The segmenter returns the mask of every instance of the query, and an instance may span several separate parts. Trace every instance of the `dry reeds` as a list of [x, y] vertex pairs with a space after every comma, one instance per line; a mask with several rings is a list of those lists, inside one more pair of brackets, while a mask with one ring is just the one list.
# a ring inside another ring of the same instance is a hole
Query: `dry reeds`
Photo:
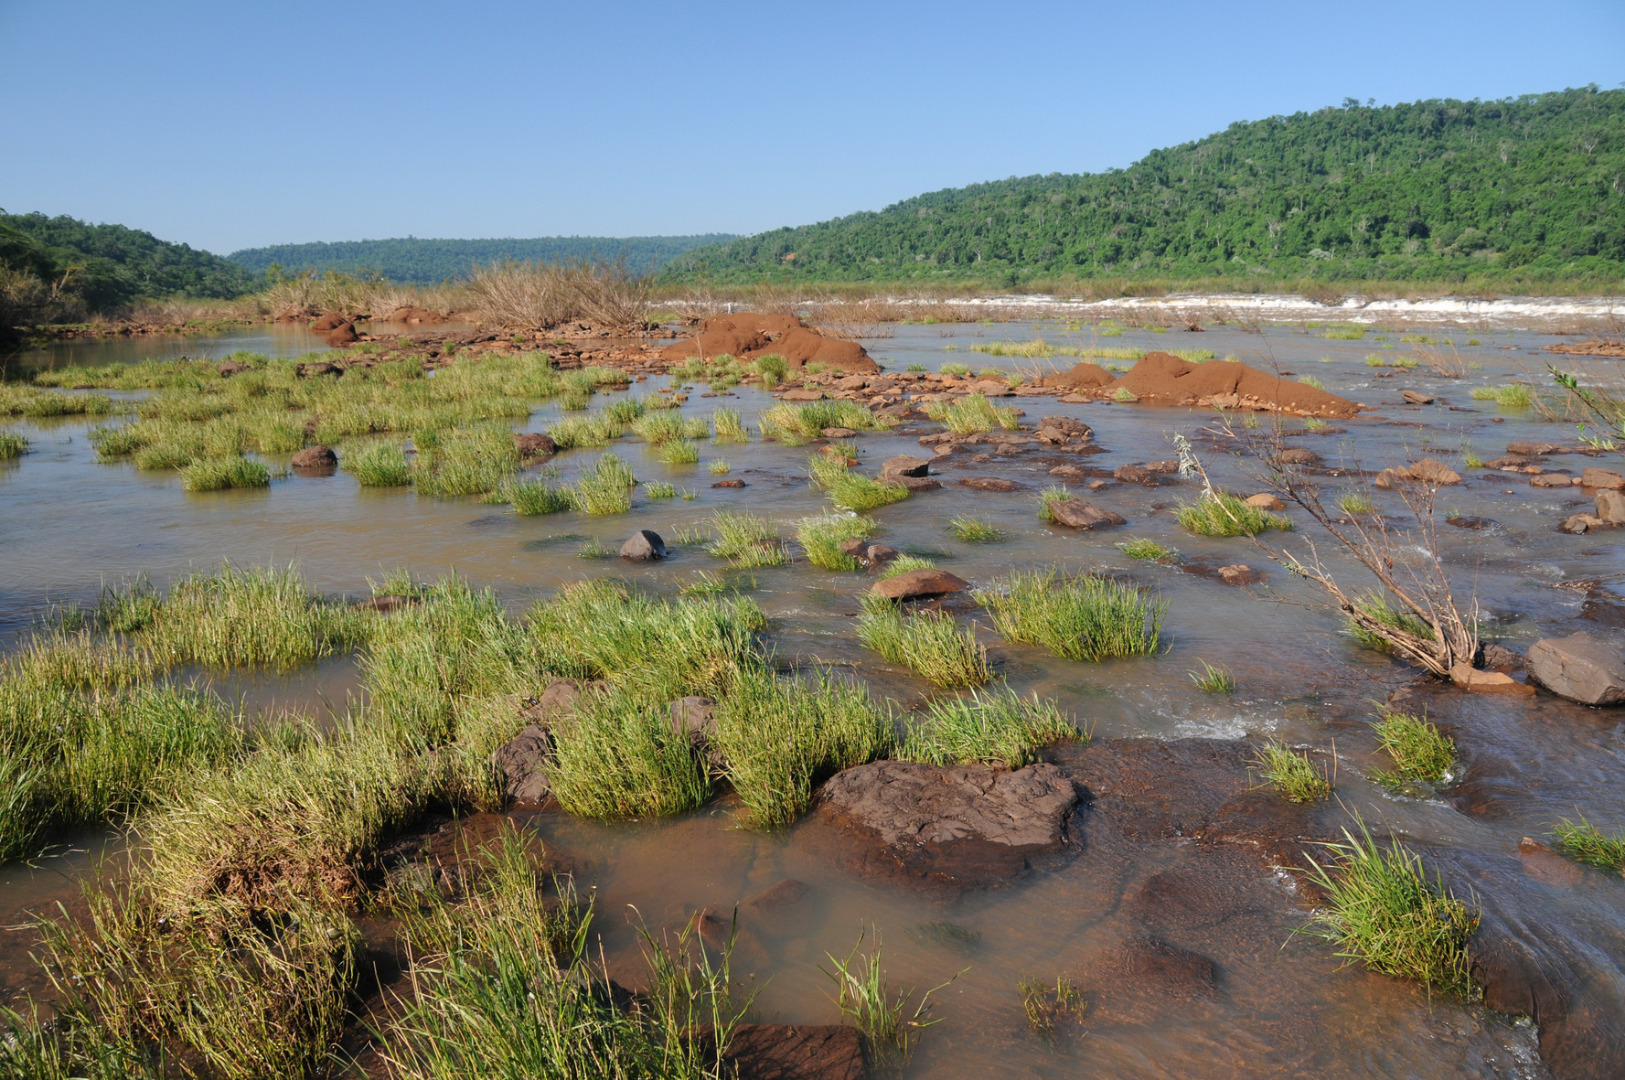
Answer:
[[507, 330], [549, 329], [571, 320], [585, 320], [607, 327], [642, 327], [647, 321], [648, 282], [629, 273], [622, 263], [576, 261], [549, 264], [504, 262], [477, 271], [470, 279], [470, 316], [483, 327]]

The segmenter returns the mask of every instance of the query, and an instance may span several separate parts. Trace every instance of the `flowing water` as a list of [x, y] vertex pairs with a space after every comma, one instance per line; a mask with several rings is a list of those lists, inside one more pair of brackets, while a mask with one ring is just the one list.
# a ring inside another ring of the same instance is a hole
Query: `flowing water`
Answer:
[[[1305, 914], [1287, 902], [1260, 903], [1244, 921], [1219, 927], [1151, 926], [1130, 898], [1156, 875], [1207, 872], [1200, 845], [1149, 845], [1110, 860], [1082, 856], [1003, 888], [949, 899], [847, 873], [806, 825], [772, 837], [735, 828], [725, 802], [676, 821], [602, 826], [551, 813], [522, 815], [594, 893], [611, 967], [635, 968], [634, 922], [679, 927], [698, 909], [722, 913], [788, 877], [809, 889], [788, 911], [744, 920], [737, 966], [757, 977], [763, 1020], [814, 1023], [838, 1020], [820, 964], [879, 934], [893, 984], [924, 989], [964, 972], [939, 993], [908, 1076], [1545, 1076], [1531, 1026], [1339, 963], [1325, 943], [1293, 933]], [[1192, 538], [1178, 529], [1171, 510], [1198, 490], [1190, 480], [1153, 487], [1114, 483], [1096, 497], [1129, 520], [1123, 529], [1082, 533], [1042, 526], [1034, 512], [1047, 467], [1020, 456], [940, 469], [946, 487], [873, 512], [885, 544], [926, 555], [974, 584], [1025, 567], [1103, 568], [1153, 587], [1168, 601], [1168, 651], [1154, 659], [1077, 664], [983, 635], [1011, 687], [1055, 698], [1102, 737], [1211, 738], [1335, 746], [1340, 768], [1334, 825], [1346, 807], [1453, 865], [1511, 868], [1525, 903], [1550, 914], [1595, 962], [1584, 995], [1590, 1006], [1625, 1023], [1625, 884], [1600, 872], [1519, 861], [1518, 843], [1579, 812], [1608, 832], [1624, 828], [1625, 730], [1620, 710], [1589, 710], [1549, 697], [1477, 697], [1419, 687], [1428, 714], [1455, 736], [1468, 772], [1461, 798], [1394, 799], [1362, 777], [1381, 765], [1367, 725], [1389, 693], [1418, 684], [1415, 673], [1353, 644], [1317, 589], [1270, 564], [1245, 541]], [[145, 572], [159, 587], [188, 571], [293, 561], [320, 592], [366, 596], [369, 578], [405, 566], [422, 579], [453, 571], [497, 591], [517, 610], [575, 579], [613, 575], [668, 595], [704, 570], [752, 584], [779, 654], [855, 670], [907, 707], [925, 699], [927, 686], [859, 648], [852, 630], [864, 577], [796, 565], [737, 573], [692, 546], [647, 566], [577, 556], [593, 540], [613, 550], [639, 526], [670, 537], [724, 507], [747, 508], [789, 524], [823, 508], [804, 480], [809, 447], [705, 444], [699, 466], [665, 466], [630, 437], [616, 447], [643, 480], [668, 479], [695, 497], [636, 504], [624, 518], [518, 517], [500, 507], [359, 488], [348, 474], [279, 480], [263, 491], [186, 494], [173, 475], [96, 463], [83, 421], [18, 424], [34, 451], [0, 469], [0, 633], [13, 642], [59, 602], [93, 602], [101, 586]], [[1472, 369], [1461, 379], [1366, 365], [1366, 356], [1409, 356], [1396, 331], [1334, 341], [1302, 328], [1113, 336], [1041, 322], [903, 327], [864, 344], [890, 368], [1031, 365], [971, 352], [973, 344], [1044, 336], [1056, 344], [1202, 348], [1322, 381], [1328, 390], [1374, 406], [1397, 402], [1404, 387], [1438, 396], [1431, 407], [1389, 407], [1293, 442], [1373, 470], [1433, 453], [1462, 470], [1467, 483], [1441, 491], [1439, 511], [1492, 519], [1485, 529], [1441, 528], [1444, 558], [1459, 588], [1477, 594], [1488, 637], [1517, 646], [1619, 619], [1612, 595], [1625, 572], [1625, 549], [1608, 533], [1568, 537], [1554, 527], [1586, 501], [1578, 490], [1531, 488], [1527, 477], [1460, 468], [1463, 449], [1490, 460], [1515, 438], [1574, 443], [1574, 423], [1469, 398], [1470, 388], [1523, 379], [1544, 384], [1547, 336], [1501, 331], [1451, 334]], [[1029, 419], [1060, 414], [1088, 422], [1103, 453], [1076, 460], [1103, 469], [1173, 457], [1173, 433], [1194, 434], [1213, 417], [1188, 410], [1012, 397]], [[1202, 996], [1139, 998], [1101, 973], [1111, 948], [1148, 930], [1216, 961], [1216, 991]], [[25, 357], [13, 368], [118, 362], [146, 355], [308, 352], [310, 335], [259, 328], [207, 339], [77, 342]], [[331, 715], [359, 690], [352, 663], [338, 659], [286, 677], [237, 676], [216, 685], [254, 710], [300, 707]], [[78, 887], [104, 837], [39, 866], [0, 868], [0, 911], [8, 925]], [[1044, 1041], [1025, 1028], [1017, 982], [1069, 973], [1097, 1002], [1078, 1029]], [[911, 451], [931, 424], [857, 439], [865, 467]], [[1181, 551], [1179, 567], [1129, 561], [1114, 545], [1130, 536], [1152, 537]], [[753, 419], [773, 398], [750, 388], [702, 399], [696, 386], [687, 415], [727, 404]], [[961, 513], [991, 519], [1010, 539], [978, 547], [955, 540], [946, 523]], [[1269, 572], [1263, 594], [1223, 586], [1210, 571], [1240, 561]], [[1207, 696], [1186, 675], [1202, 661], [1229, 668], [1238, 691]], [[21, 945], [0, 951], [5, 993], [35, 986]], [[1203, 454], [1221, 486], [1258, 491], [1235, 460]], [[1619, 361], [1562, 357], [1564, 367], [1619, 386]], [[956, 485], [971, 474], [1010, 478], [1027, 490], [995, 495]], [[707, 464], [721, 457], [745, 489], [717, 489]], [[555, 459], [567, 479], [597, 451], [573, 451]], [[1351, 584], [1357, 571], [1322, 543], [1328, 562]], [[560, 415], [548, 404], [524, 428], [542, 431]], [[1618, 464], [1555, 456], [1548, 467]], [[1577, 579], [1600, 581], [1590, 592], [1555, 586]], [[1302, 553], [1303, 535], [1281, 541]]]

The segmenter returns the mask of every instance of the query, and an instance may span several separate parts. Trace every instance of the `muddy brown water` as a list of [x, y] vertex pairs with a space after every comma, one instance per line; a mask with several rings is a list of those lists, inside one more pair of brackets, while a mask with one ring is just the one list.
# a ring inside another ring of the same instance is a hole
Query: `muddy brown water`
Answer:
[[[763, 1020], [814, 1023], [838, 1019], [821, 966], [878, 933], [892, 983], [924, 989], [965, 971], [941, 992], [907, 1076], [1342, 1077], [1545, 1077], [1533, 1024], [1427, 996], [1420, 989], [1340, 964], [1325, 944], [1292, 932], [1306, 920], [1286, 878], [1191, 841], [1092, 844], [1092, 811], [1080, 816], [1078, 857], [1000, 888], [950, 897], [857, 876], [832, 857], [815, 821], [771, 837], [736, 828], [726, 801], [675, 821], [596, 825], [552, 813], [521, 815], [594, 894], [611, 967], [636, 982], [636, 923], [677, 928], [700, 909], [722, 914], [787, 878], [808, 886], [801, 901], [767, 914], [745, 907], [736, 967], [757, 977]], [[1618, 1028], [1625, 1018], [1625, 882], [1548, 857], [1519, 855], [1519, 841], [1579, 812], [1605, 830], [1625, 829], [1625, 712], [1585, 709], [1550, 697], [1470, 697], [1423, 683], [1406, 668], [1354, 646], [1319, 593], [1265, 561], [1246, 541], [1192, 538], [1178, 530], [1171, 509], [1197, 492], [1190, 480], [1152, 488], [1114, 483], [1093, 497], [1129, 519], [1125, 528], [1085, 534], [1042, 526], [1034, 511], [1050, 460], [1028, 455], [941, 468], [944, 488], [874, 512], [886, 544], [928, 555], [972, 583], [1037, 565], [1110, 570], [1155, 588], [1169, 603], [1166, 652], [1156, 658], [1085, 665], [983, 636], [1011, 687], [1054, 697], [1102, 738], [1280, 740], [1336, 752], [1338, 800], [1322, 820], [1333, 835], [1350, 811], [1417, 844], [1460, 888], [1556, 929], [1584, 969], [1574, 999]], [[717, 507], [747, 508], [789, 524], [823, 507], [804, 480], [808, 448], [705, 444], [698, 467], [667, 467], [629, 438], [615, 448], [640, 475], [692, 490], [693, 500], [638, 501], [624, 518], [520, 517], [468, 500], [421, 500], [409, 492], [360, 490], [349, 475], [278, 480], [267, 491], [185, 494], [174, 476], [95, 463], [83, 421], [18, 424], [34, 451], [0, 470], [0, 631], [9, 647], [59, 601], [93, 602], [102, 585], [145, 572], [160, 586], [191, 570], [294, 561], [320, 592], [365, 596], [368, 579], [402, 566], [423, 577], [454, 571], [497, 590], [516, 611], [573, 579], [615, 575], [668, 595], [703, 571], [752, 581], [780, 655], [854, 670], [907, 707], [926, 700], [926, 684], [879, 663], [852, 638], [862, 578], [804, 564], [736, 573], [692, 546], [648, 567], [576, 557], [591, 539], [613, 549], [638, 526], [671, 534], [703, 523]], [[1341, 342], [1297, 329], [1099, 336], [1050, 323], [902, 327], [865, 345], [888, 366], [1029, 367], [1033, 362], [973, 353], [975, 343], [1030, 340], [1145, 348], [1199, 348], [1322, 380], [1328, 390], [1380, 408], [1332, 433], [1294, 435], [1334, 464], [1381, 468], [1431, 453], [1457, 465], [1463, 448], [1488, 461], [1517, 438], [1574, 444], [1574, 425], [1470, 399], [1471, 388], [1544, 376], [1548, 335], [1483, 330], [1448, 333], [1475, 369], [1461, 379], [1366, 365], [1365, 356], [1410, 356], [1397, 330]], [[1489, 637], [1522, 649], [1537, 638], [1605, 624], [1620, 613], [1625, 550], [1610, 533], [1567, 537], [1554, 527], [1585, 501], [1579, 491], [1531, 488], [1528, 477], [1464, 469], [1466, 484], [1440, 492], [1439, 510], [1490, 519], [1483, 529], [1440, 528], [1444, 556], [1460, 589], [1477, 593]], [[1466, 777], [1435, 799], [1393, 798], [1362, 777], [1382, 764], [1367, 724], [1394, 693], [1426, 711], [1458, 740]], [[1075, 463], [1104, 468], [1173, 457], [1171, 435], [1198, 431], [1211, 418], [1186, 410], [1012, 397], [1029, 419], [1060, 414], [1090, 423], [1104, 452]], [[288, 356], [309, 350], [309, 335], [258, 328], [208, 339], [75, 342], [14, 366], [112, 363], [150, 355], [221, 355], [242, 348]], [[250, 710], [342, 711], [359, 680], [342, 657], [286, 676], [236, 673], [214, 685]], [[78, 889], [106, 840], [99, 832], [57, 859], [0, 868], [0, 912], [7, 926]], [[1142, 986], [1116, 962], [1125, 941], [1149, 936], [1212, 959], [1214, 976], [1206, 989]], [[1047, 1041], [1026, 1030], [1016, 984], [1068, 974], [1094, 1003], [1082, 1023]], [[1171, 917], [1136, 899], [1160, 883], [1196, 876], [1246, 889], [1235, 918]], [[930, 424], [857, 439], [866, 466], [913, 451]], [[726, 404], [753, 419], [773, 399], [748, 387], [711, 399], [699, 385], [684, 410], [694, 416]], [[38, 990], [20, 933], [0, 949], [0, 988]], [[1180, 549], [1185, 567], [1132, 562], [1114, 546], [1129, 536], [1148, 536]], [[956, 541], [946, 523], [960, 513], [991, 519], [1010, 539], [981, 547]], [[1234, 590], [1202, 571], [1241, 561], [1267, 571], [1268, 591]], [[1187, 676], [1202, 660], [1229, 668], [1237, 693], [1205, 696]], [[1621, 387], [1619, 361], [1563, 357], [1563, 366]], [[968, 490], [956, 482], [976, 474], [1016, 480], [1025, 490], [1006, 495]], [[1257, 491], [1233, 460], [1204, 454], [1219, 483]], [[721, 457], [744, 489], [717, 489], [706, 465]], [[567, 480], [598, 452], [577, 450], [555, 460]], [[1570, 471], [1611, 462], [1570, 455], [1546, 463]], [[1437, 396], [1434, 406], [1399, 406], [1405, 388]], [[559, 413], [544, 405], [523, 429], [544, 430]], [[1345, 581], [1358, 573], [1321, 544]], [[1379, 505], [1398, 516], [1398, 499], [1378, 492]]]

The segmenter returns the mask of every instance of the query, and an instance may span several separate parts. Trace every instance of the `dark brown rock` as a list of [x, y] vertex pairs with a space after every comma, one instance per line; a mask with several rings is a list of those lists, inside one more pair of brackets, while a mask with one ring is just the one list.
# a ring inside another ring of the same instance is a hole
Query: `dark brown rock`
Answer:
[[1582, 487], [1615, 490], [1625, 489], [1625, 476], [1611, 470], [1587, 467], [1582, 471], [1581, 480]]
[[1401, 392], [1401, 397], [1403, 401], [1409, 404], [1420, 405], [1426, 405], [1434, 403], [1434, 398], [1416, 391], [1406, 389]]
[[669, 708], [673, 732], [688, 737], [692, 743], [708, 739], [714, 727], [715, 703], [713, 699], [697, 696], [687, 696], [672, 702]]
[[905, 476], [886, 476], [881, 478], [886, 482], [904, 487], [912, 494], [932, 490], [940, 489], [943, 485], [937, 480], [930, 477]]
[[1235, 586], [1248, 586], [1263, 580], [1263, 573], [1245, 564], [1234, 564], [1221, 567], [1217, 572], [1218, 578], [1225, 584]]
[[953, 574], [933, 568], [925, 568], [910, 571], [876, 582], [870, 592], [894, 600], [901, 600], [940, 595], [967, 590], [971, 584]]
[[1566, 474], [1551, 472], [1531, 476], [1530, 485], [1537, 488], [1568, 488], [1573, 486], [1575, 479]]
[[325, 362], [307, 362], [296, 365], [296, 378], [308, 378], [342, 374], [343, 369], [336, 364]]
[[359, 340], [359, 335], [353, 323], [346, 322], [327, 332], [324, 337], [324, 342], [331, 347], [341, 347]]
[[974, 490], [990, 492], [1005, 493], [1026, 490], [1025, 485], [1007, 479], [995, 477], [978, 477], [963, 478], [959, 480], [960, 485]]
[[320, 333], [326, 333], [342, 326], [351, 321], [343, 314], [336, 312], [321, 315], [311, 323], [310, 330]]
[[290, 460], [290, 466], [297, 470], [334, 470], [338, 464], [338, 457], [331, 448], [321, 445], [315, 445], [303, 449], [295, 453]]
[[713, 488], [732, 489], [739, 489], [744, 488], [747, 484], [742, 480], [732, 479], [715, 482], [711, 485]]
[[1322, 458], [1317, 452], [1304, 448], [1291, 448], [1282, 452], [1280, 456], [1281, 464], [1312, 467], [1322, 464]]
[[1082, 530], [1121, 525], [1125, 523], [1125, 519], [1117, 513], [1076, 498], [1050, 501], [1046, 506], [1050, 520], [1057, 524]]
[[547, 731], [543, 726], [533, 724], [526, 727], [517, 735], [495, 751], [491, 759], [492, 766], [502, 778], [503, 795], [509, 802], [525, 805], [541, 805], [550, 796], [550, 783], [545, 771], [551, 742]]
[[926, 459], [903, 455], [888, 458], [881, 466], [881, 479], [890, 481], [900, 477], [927, 477], [930, 471], [930, 461]]
[[872, 567], [882, 566], [897, 558], [900, 553], [897, 549], [884, 544], [868, 544], [863, 549], [860, 556], [862, 560]]
[[1121, 482], [1147, 485], [1156, 484], [1155, 476], [1143, 466], [1130, 464], [1118, 467], [1113, 471], [1113, 478]]
[[981, 765], [942, 767], [910, 762], [880, 761], [841, 772], [821, 788], [818, 805], [820, 817], [844, 830], [857, 846], [846, 853], [860, 870], [889, 876], [897, 875], [959, 887], [982, 887], [1000, 884], [1027, 867], [1033, 857], [1058, 854], [1069, 845], [1067, 823], [1078, 796], [1075, 785], [1053, 765], [1037, 764], [1011, 772], [996, 772]]
[[515, 445], [523, 459], [533, 459], [557, 454], [556, 442], [546, 433], [515, 433], [514, 438]]

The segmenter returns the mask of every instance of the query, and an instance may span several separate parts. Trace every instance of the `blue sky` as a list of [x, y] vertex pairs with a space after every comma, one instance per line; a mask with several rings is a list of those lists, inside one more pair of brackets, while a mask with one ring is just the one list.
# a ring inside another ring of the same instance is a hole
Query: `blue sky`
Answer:
[[1595, 2], [1113, 3], [1007, 0], [1001, 3], [684, 3], [580, 2], [362, 3], [0, 0], [0, 207], [123, 223], [219, 252], [272, 243], [414, 235], [456, 237], [751, 232], [879, 207], [925, 191], [1007, 176], [1124, 167], [1151, 149], [1201, 137], [1237, 121], [1313, 109], [1351, 97], [1387, 103], [1433, 97], [1487, 98], [1625, 80], [1625, 2]]

